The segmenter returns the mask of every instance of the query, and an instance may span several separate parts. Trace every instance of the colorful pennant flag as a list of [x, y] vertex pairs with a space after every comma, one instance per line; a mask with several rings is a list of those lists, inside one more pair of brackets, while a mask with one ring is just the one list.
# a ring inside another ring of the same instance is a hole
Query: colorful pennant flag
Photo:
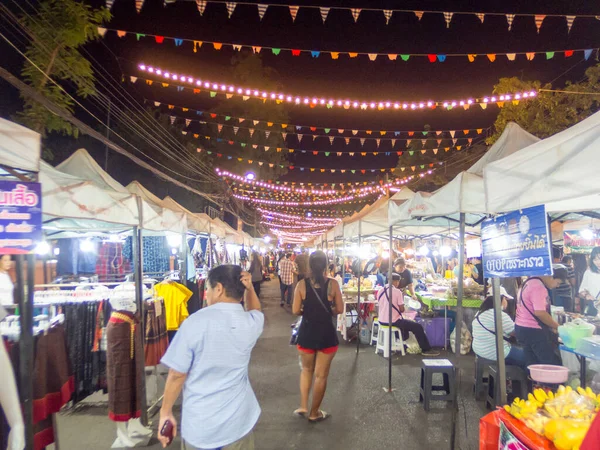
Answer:
[[424, 12], [422, 11], [414, 11], [414, 13], [418, 19], [420, 21], [423, 16]]
[[485, 18], [485, 14], [483, 13], [477, 13], [476, 16], [477, 16], [483, 25]]
[[289, 6], [290, 16], [291, 14], [292, 20], [294, 23], [299, 9], [299, 6]]
[[572, 26], [575, 19], [575, 16], [573, 15], [568, 15], [566, 16], [565, 16], [567, 23], [568, 29], [568, 33], [570, 33], [571, 29]]
[[321, 16], [323, 23], [324, 24], [325, 24], [330, 8], [328, 7], [319, 7]]
[[450, 23], [452, 19], [452, 17], [454, 13], [452, 12], [444, 12], [443, 14], [448, 28], [450, 27]]
[[144, 2], [144, 0], [136, 0], [135, 2], [137, 13], [139, 14], [143, 6]]
[[386, 25], [388, 25], [393, 13], [393, 11], [391, 10], [383, 10], [383, 13], [386, 21]]
[[258, 13], [259, 15], [259, 19], [262, 21], [263, 18], [269, 5], [267, 4], [257, 4]]
[[351, 12], [355, 23], [356, 23], [358, 19], [361, 12], [361, 9], [359, 8], [351, 8]]
[[543, 22], [546, 16], [547, 15], [535, 15], [535, 23], [537, 31], [538, 35]]
[[506, 14], [506, 17], [508, 25], [508, 31], [511, 31], [512, 26], [515, 15], [516, 14]]
[[196, 0], [196, 2], [197, 8], [201, 16], [203, 15], [207, 4], [207, 0]]
[[114, 0], [106, 0], [106, 7], [109, 11], [111, 9], [114, 3]]
[[237, 5], [237, 3], [235, 2], [226, 2], [226, 6], [229, 19], [232, 15]]

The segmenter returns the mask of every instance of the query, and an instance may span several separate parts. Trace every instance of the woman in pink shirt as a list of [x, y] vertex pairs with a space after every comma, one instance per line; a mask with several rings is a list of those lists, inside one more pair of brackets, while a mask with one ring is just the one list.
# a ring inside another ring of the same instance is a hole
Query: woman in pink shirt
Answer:
[[524, 349], [527, 365], [542, 364], [561, 365], [562, 362], [558, 348], [558, 340], [557, 329], [559, 325], [552, 317], [550, 313], [550, 299], [549, 290], [557, 288], [568, 276], [565, 268], [556, 268], [553, 276], [531, 277], [525, 281], [518, 295], [517, 308], [515, 324], [515, 334], [519, 343]]

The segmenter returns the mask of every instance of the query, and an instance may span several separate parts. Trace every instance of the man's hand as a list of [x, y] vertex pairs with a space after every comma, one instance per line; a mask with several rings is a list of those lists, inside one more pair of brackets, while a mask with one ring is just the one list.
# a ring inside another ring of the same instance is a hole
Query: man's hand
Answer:
[[250, 273], [245, 271], [244, 270], [241, 274], [240, 280], [247, 290], [251, 291], [255, 290], [254, 289], [252, 282], [252, 277]]
[[171, 422], [173, 426], [173, 437], [177, 436], [177, 422], [171, 411], [167, 413], [161, 410], [160, 414], [160, 418], [158, 430], [158, 439], [164, 449], [169, 445], [170, 441], [169, 437], [161, 435], [161, 431], [164, 425], [167, 420]]

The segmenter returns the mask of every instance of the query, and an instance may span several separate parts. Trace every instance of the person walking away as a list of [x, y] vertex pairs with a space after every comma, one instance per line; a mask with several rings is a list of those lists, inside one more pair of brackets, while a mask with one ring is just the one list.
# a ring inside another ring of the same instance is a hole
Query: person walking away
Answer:
[[[310, 254], [309, 260], [310, 276], [299, 282], [296, 288], [293, 305], [293, 313], [303, 317], [299, 328], [297, 346], [301, 361], [302, 369], [300, 377], [300, 392], [301, 396], [300, 407], [294, 411], [295, 416], [308, 417], [309, 422], [320, 422], [331, 416], [326, 412], [319, 409], [324, 397], [331, 363], [337, 351], [339, 342], [336, 328], [332, 318], [343, 311], [343, 305], [340, 287], [336, 280], [326, 277], [327, 266], [328, 262], [326, 254], [320, 250]], [[308, 400], [314, 377], [314, 383], [311, 408], [308, 410]]]
[[[482, 304], [479, 310], [475, 316], [472, 324], [473, 334], [473, 342], [472, 347], [475, 354], [481, 358], [497, 361], [496, 340], [496, 334], [494, 310], [494, 301], [493, 296], [488, 296]], [[500, 292], [502, 305], [502, 326], [504, 345], [504, 356], [506, 364], [518, 366], [524, 369], [526, 368], [525, 354], [523, 348], [516, 345], [516, 339], [513, 343], [515, 324], [511, 318], [505, 311], [508, 306], [508, 301], [513, 299], [504, 288], [500, 288]]]
[[584, 308], [585, 314], [594, 316], [598, 315], [598, 302], [600, 302], [600, 247], [595, 247], [592, 251], [589, 258], [589, 268], [585, 271], [579, 290], [580, 295], [587, 303], [586, 308]]
[[280, 306], [291, 305], [292, 301], [292, 289], [294, 281], [294, 276], [297, 272], [295, 264], [291, 259], [291, 253], [287, 253], [284, 258], [280, 261], [279, 265], [280, 271], [280, 279], [281, 299]]
[[[254, 440], [252, 431], [259, 418], [261, 410], [248, 378], [248, 367], [252, 350], [263, 330], [264, 318], [259, 300], [253, 288], [251, 275], [236, 265], [221, 265], [211, 270], [208, 275], [207, 306], [191, 316], [182, 324], [161, 362], [170, 368], [165, 388], [158, 430], [162, 430], [167, 420], [173, 424], [174, 434], [177, 435], [177, 423], [171, 410], [183, 388], [182, 427], [182, 450], [216, 449], [231, 450], [254, 450]], [[159, 434], [158, 438], [164, 449], [168, 444], [168, 438]], [[247, 308], [246, 312], [241, 304], [243, 297]]]
[[309, 257], [306, 251], [303, 251], [296, 257], [295, 262], [297, 269], [297, 280], [300, 281], [307, 277], [309, 273], [309, 267], [308, 263]]
[[261, 285], [263, 278], [263, 268], [262, 259], [258, 252], [254, 251], [252, 254], [252, 261], [250, 266], [249, 271], [252, 277], [252, 283], [255, 291], [258, 297], [260, 297]]
[[539, 364], [561, 365], [562, 361], [558, 347], [558, 337], [557, 330], [559, 325], [552, 317], [550, 313], [550, 295], [549, 290], [557, 287], [566, 279], [567, 273], [564, 268], [554, 269], [554, 276], [529, 277], [524, 283], [519, 291], [515, 324], [515, 334], [519, 344], [524, 348], [526, 365]]
[[[402, 277], [399, 273], [393, 273], [392, 278], [392, 326], [401, 329], [403, 341], [409, 339], [409, 332], [413, 333], [421, 349], [424, 356], [438, 356], [439, 352], [433, 350], [422, 326], [416, 322], [404, 319], [402, 314], [405, 310], [403, 298], [403, 294], [400, 288]], [[378, 315], [379, 322], [381, 326], [388, 326], [389, 314], [389, 284], [378, 290], [376, 298], [379, 304]]]

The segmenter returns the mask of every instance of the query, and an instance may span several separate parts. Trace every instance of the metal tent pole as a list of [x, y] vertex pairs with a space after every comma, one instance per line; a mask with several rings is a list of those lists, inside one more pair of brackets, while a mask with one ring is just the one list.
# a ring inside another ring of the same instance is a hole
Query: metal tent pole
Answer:
[[361, 278], [362, 274], [361, 263], [361, 253], [362, 235], [361, 237], [362, 229], [362, 222], [363, 221], [359, 220], [359, 226], [358, 245], [359, 249], [358, 256], [358, 267], [359, 271], [358, 276], [358, 287], [357, 310], [357, 353], [359, 352], [360, 346], [360, 335], [361, 319], [360, 315], [361, 297]]
[[[132, 245], [134, 266], [135, 299], [140, 318], [140, 326], [136, 327], [135, 333], [140, 333], [142, 346], [140, 350], [143, 356], [145, 354], [144, 347], [143, 331], [145, 328], [145, 305], [143, 299], [142, 250], [141, 230], [137, 225], [133, 229]], [[148, 426], [148, 420], [145, 377], [145, 368], [143, 363], [136, 368], [142, 381], [141, 385], [137, 387], [141, 400], [141, 421], [144, 426]], [[142, 356], [139, 360], [144, 361]], [[138, 359], [138, 354], [135, 358]]]
[[25, 286], [25, 282], [23, 274], [24, 268], [24, 255], [16, 255], [15, 259], [16, 279], [16, 284], [14, 292], [19, 308], [20, 326], [21, 328], [19, 354], [20, 358], [19, 363], [19, 388], [20, 398], [23, 409], [23, 417], [25, 429], [25, 450], [33, 450], [34, 446], [33, 415], [33, 382], [32, 378], [34, 354], [33, 317], [33, 277], [35, 260], [34, 255], [27, 255], [28, 270], [27, 279], [28, 288], [26, 293]]
[[502, 323], [502, 312], [500, 290], [500, 278], [492, 278], [492, 285], [494, 301], [495, 332], [496, 338], [497, 361], [498, 373], [498, 380], [500, 391], [500, 397], [496, 404], [505, 405], [507, 400], [505, 363], [503, 330]]
[[390, 226], [389, 231], [389, 243], [390, 255], [388, 259], [388, 289], [389, 287], [388, 296], [388, 322], [389, 330], [388, 337], [389, 341], [388, 343], [389, 347], [388, 372], [388, 392], [392, 392], [392, 351], [391, 353], [392, 345], [392, 315], [393, 293], [393, 267], [391, 259], [391, 253], [393, 238], [393, 226]]

